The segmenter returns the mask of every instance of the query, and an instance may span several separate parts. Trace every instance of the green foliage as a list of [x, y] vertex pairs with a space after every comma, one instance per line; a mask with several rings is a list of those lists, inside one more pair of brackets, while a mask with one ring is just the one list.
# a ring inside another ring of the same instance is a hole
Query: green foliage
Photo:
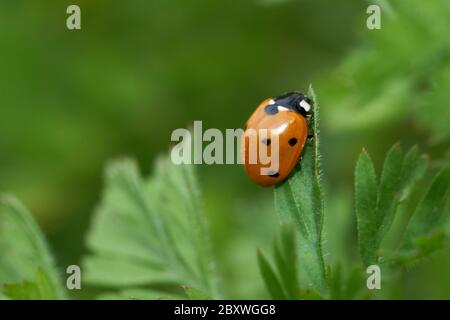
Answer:
[[299, 291], [298, 275], [297, 264], [297, 259], [295, 239], [295, 235], [291, 229], [286, 227], [282, 229], [280, 240], [280, 242], [274, 241], [274, 253], [276, 265], [279, 272], [284, 289], [286, 293], [287, 298], [294, 299], [298, 295]]
[[4, 289], [4, 295], [8, 298], [16, 300], [53, 300], [57, 298], [57, 297], [48, 278], [42, 270], [38, 269], [36, 273], [35, 279], [32, 281], [25, 281], [21, 283], [17, 284], [5, 284]]
[[279, 237], [276, 238], [273, 243], [273, 250], [272, 254], [274, 262], [274, 267], [259, 249], [257, 253], [258, 262], [262, 277], [272, 299], [278, 300], [283, 299], [295, 300], [298, 299], [323, 299], [324, 295], [309, 287], [305, 285], [302, 286], [299, 277], [299, 271], [296, 265], [303, 262], [298, 256], [298, 243], [296, 240], [296, 232], [292, 225], [282, 225]]
[[443, 247], [450, 238], [450, 230], [449, 226], [450, 218], [450, 167], [447, 167], [437, 174], [431, 186], [421, 202], [416, 209], [408, 224], [405, 232], [400, 254], [396, 257], [400, 262], [405, 263], [414, 262], [423, 257]]
[[[99, 295], [97, 299], [173, 299], [188, 298], [193, 300], [217, 298], [216, 279], [200, 201], [199, 188], [196, 183], [192, 166], [175, 166], [167, 158], [158, 160], [153, 176], [145, 180], [141, 177], [134, 162], [128, 160], [115, 163], [107, 169], [106, 188], [86, 241], [91, 252], [85, 260], [84, 279], [88, 284], [106, 287], [107, 291]], [[450, 238], [450, 168], [445, 168], [437, 174], [423, 200], [419, 203], [406, 228], [403, 240], [397, 251], [383, 252], [380, 247], [394, 220], [399, 203], [407, 201], [414, 185], [423, 175], [427, 166], [427, 158], [420, 154], [417, 147], [413, 147], [405, 154], [397, 143], [387, 152], [379, 184], [370, 155], [364, 149], [357, 162], [355, 172], [355, 201], [359, 249], [365, 265], [390, 262], [389, 268], [414, 262], [444, 246]], [[259, 249], [257, 257], [262, 276], [272, 299], [342, 299], [369, 298], [369, 293], [363, 291], [365, 280], [360, 265], [345, 271], [340, 264], [325, 267], [321, 249], [322, 193], [307, 182], [320, 186], [320, 168], [317, 145], [318, 141], [317, 112], [311, 120], [314, 138], [309, 144], [310, 153], [305, 153], [301, 169], [308, 180], [300, 179], [298, 170], [288, 180], [289, 188], [284, 184], [275, 189], [277, 210], [283, 219], [281, 234], [274, 242], [272, 264]], [[8, 282], [4, 287], [2, 297], [8, 299], [59, 299], [65, 296], [44, 238], [25, 208], [14, 198], [6, 198], [2, 201], [1, 216], [1, 274]], [[299, 190], [310, 191], [311, 199], [298, 194]], [[317, 265], [318, 259], [324, 270], [312, 270]], [[314, 99], [315, 113], [318, 101]], [[312, 287], [303, 284], [312, 281]]]
[[322, 247], [323, 205], [323, 196], [320, 185], [319, 142], [319, 130], [318, 126], [319, 118], [319, 105], [311, 86], [308, 94], [313, 102], [310, 122], [311, 133], [313, 137], [307, 142], [304, 148], [302, 159], [294, 170], [293, 174], [283, 183], [275, 187], [274, 191], [275, 207], [276, 211], [280, 217], [282, 223], [286, 224], [293, 223], [298, 233], [298, 241], [300, 265], [309, 278], [313, 285], [313, 289], [323, 294], [327, 291], [327, 285], [325, 267], [323, 258]]
[[[356, 164], [355, 175], [355, 208], [359, 251], [364, 265], [392, 262], [400, 262], [415, 261], [443, 246], [448, 236], [448, 220], [450, 176], [449, 169], [445, 169], [437, 176], [425, 198], [419, 205], [406, 229], [403, 245], [396, 251], [389, 253], [386, 249], [381, 257], [383, 240], [392, 228], [399, 205], [408, 201], [416, 183], [423, 177], [428, 166], [428, 157], [419, 153], [418, 147], [414, 146], [405, 153], [399, 144], [395, 144], [386, 155], [378, 183], [373, 162], [365, 149], [361, 154]], [[296, 252], [300, 269], [305, 271], [315, 290], [323, 297], [334, 299], [347, 299], [368, 296], [367, 292], [361, 296], [364, 283], [362, 268], [358, 267], [343, 272], [340, 263], [333, 268], [327, 266], [326, 273], [322, 250], [323, 196], [320, 187], [320, 168], [318, 124], [318, 106], [316, 97], [311, 89], [310, 94], [314, 99], [313, 114], [310, 122], [312, 129], [313, 139], [306, 144], [302, 159], [295, 171], [285, 182], [274, 188], [275, 206], [283, 224], [294, 224], [297, 237], [296, 245], [292, 249]], [[263, 278], [272, 297], [276, 299], [291, 298], [302, 298], [301, 290], [296, 271], [286, 270], [287, 261], [283, 258], [279, 247], [275, 244], [274, 251], [276, 268], [272, 267], [262, 253], [258, 251], [258, 260]], [[297, 264], [290, 262], [294, 269]]]
[[195, 288], [186, 286], [183, 286], [183, 288], [186, 294], [190, 300], [206, 300], [211, 299], [211, 296], [204, 292]]
[[[160, 158], [150, 178], [142, 178], [134, 162], [127, 160], [117, 162], [107, 168], [105, 189], [86, 240], [90, 253], [84, 260], [83, 277], [85, 284], [102, 287], [105, 291], [98, 295], [97, 299], [213, 299], [218, 297], [216, 277], [199, 190], [192, 166], [175, 166], [166, 158]], [[323, 196], [320, 185], [320, 167], [318, 119], [318, 102], [311, 87], [309, 94], [314, 102], [310, 124], [312, 137], [306, 145], [302, 160], [288, 180], [274, 189], [275, 205], [282, 222], [281, 234], [273, 243], [272, 262], [258, 249], [257, 258], [262, 277], [270, 294], [273, 299], [342, 299], [369, 298], [370, 294], [364, 290], [365, 278], [361, 265], [345, 269], [339, 264], [326, 266], [322, 252]], [[406, 152], [396, 143], [387, 153], [378, 183], [373, 162], [365, 149], [357, 160], [355, 171], [355, 206], [359, 249], [364, 265], [381, 263], [391, 269], [415, 262], [446, 245], [450, 237], [450, 168], [446, 167], [438, 173], [412, 215], [405, 229], [403, 240], [394, 251], [384, 250], [382, 243], [394, 223], [399, 205], [408, 201], [417, 181], [423, 177], [428, 165], [428, 158], [420, 153], [416, 145]], [[0, 271], [3, 287], [2, 299], [64, 299], [64, 292], [44, 237], [26, 209], [14, 198], [4, 197], [1, 204], [0, 219], [0, 246], [2, 253], [0, 260]]]
[[[0, 110], [0, 188], [19, 195], [47, 233], [61, 265], [79, 260], [85, 249], [83, 243], [93, 206], [99, 195], [99, 172], [105, 161], [119, 154], [132, 154], [139, 163], [146, 165], [166, 146], [172, 129], [190, 125], [193, 119], [202, 119], [206, 127], [227, 128], [240, 127], [261, 98], [306, 85], [313, 79], [321, 101], [323, 169], [326, 174], [323, 184], [326, 200], [322, 250], [326, 253], [328, 297], [337, 299], [348, 297], [345, 287], [354, 264], [360, 263], [352, 203], [354, 158], [364, 145], [369, 149], [379, 177], [373, 179], [377, 195], [382, 180], [380, 150], [386, 150], [396, 138], [404, 145], [418, 144], [431, 156], [430, 169], [439, 170], [450, 164], [449, 139], [450, 62], [449, 57], [449, 0], [378, 0], [322, 1], [256, 0], [239, 2], [202, 0], [191, 2], [178, 0], [165, 2], [141, 1], [132, 6], [111, 2], [105, 11], [102, 4], [84, 1], [82, 9], [90, 13], [82, 32], [65, 33], [63, 18], [67, 4], [25, 1], [0, 1], [1, 69], [2, 106]], [[280, 272], [277, 250], [269, 251], [275, 220], [271, 196], [248, 181], [238, 166], [215, 166], [201, 169], [203, 201], [207, 206], [215, 257], [226, 279], [220, 294], [227, 298], [265, 298], [266, 291], [258, 273], [258, 257], [252, 253], [258, 243], [287, 296], [283, 279], [288, 271]], [[409, 264], [445, 245], [450, 224], [445, 222], [448, 209], [418, 203], [424, 194], [431, 195], [436, 191], [427, 191], [430, 172], [417, 188], [404, 188], [397, 209], [389, 201], [391, 184], [384, 184], [387, 191], [379, 202], [387, 216], [375, 218], [391, 224], [390, 228], [368, 230], [366, 235], [385, 234], [376, 255], [364, 259]], [[204, 291], [178, 276], [171, 285], [147, 284], [157, 273], [120, 257], [112, 259], [102, 255], [94, 283], [108, 288], [98, 298], [148, 299], [186, 297], [180, 283], [193, 290]], [[0, 230], [0, 292], [4, 283], [34, 282], [40, 265], [47, 265], [26, 223], [16, 220], [15, 227]], [[393, 290], [383, 284], [382, 297], [395, 290], [397, 298], [449, 298], [450, 277], [445, 274], [450, 264], [450, 255], [444, 253], [440, 259], [429, 259], [426, 265], [401, 273], [402, 281], [383, 276]], [[152, 252], [143, 227], [133, 225], [122, 238], [118, 229], [115, 246], [140, 257]], [[382, 8], [382, 29], [368, 31], [366, 9], [369, 4], [380, 4]], [[295, 288], [301, 283], [305, 290], [295, 298], [314, 298], [313, 283], [302, 263]], [[51, 262], [49, 267], [40, 267], [56, 288], [61, 286]], [[75, 297], [90, 298], [95, 291], [84, 285]], [[305, 249], [312, 253], [310, 270], [317, 259], [317, 248]], [[368, 192], [368, 201], [376, 202], [369, 210], [376, 210], [377, 197]], [[143, 246], [139, 254], [131, 243], [136, 242]], [[378, 237], [372, 236], [373, 246], [378, 247]], [[298, 261], [300, 256], [295, 243], [294, 252]], [[1, 217], [1, 225], [12, 219]], [[146, 284], [139, 283], [140, 274]]]
[[356, 169], [355, 202], [357, 215], [358, 229], [358, 235], [360, 246], [360, 252], [366, 264], [370, 264], [371, 261], [376, 260], [375, 255], [379, 244], [376, 235], [378, 231], [379, 222], [375, 223], [373, 222], [380, 219], [377, 216], [376, 207], [377, 195], [376, 178], [373, 164], [367, 152], [363, 151], [357, 162]]
[[372, 264], [377, 262], [377, 252], [383, 238], [391, 226], [398, 205], [417, 178], [423, 173], [423, 167], [425, 167], [425, 158], [419, 156], [416, 148], [411, 149], [408, 154], [404, 157], [399, 145], [394, 145], [388, 153], [385, 159], [380, 183], [377, 189], [376, 184], [376, 177], [372, 162], [367, 154], [364, 150], [358, 161], [355, 174], [355, 201], [356, 205], [360, 251], [364, 261], [367, 265]]
[[65, 295], [49, 249], [43, 235], [30, 214], [22, 204], [14, 198], [7, 196], [3, 196], [1, 200], [0, 207], [0, 286], [5, 286], [4, 293], [11, 298], [16, 298], [25, 299], [30, 298], [59, 299], [64, 298]]
[[423, 111], [418, 112], [418, 121], [422, 126], [430, 128], [433, 132], [435, 139], [439, 141], [446, 140], [450, 137], [450, 127], [448, 124], [448, 119], [450, 119], [450, 109], [446, 107], [449, 98], [450, 78], [450, 50], [449, 48], [442, 59], [441, 65], [434, 72], [430, 74], [429, 85], [429, 91], [423, 94], [419, 103], [418, 104], [418, 109]]
[[186, 295], [181, 292], [171, 292], [169, 297], [168, 292], [163, 290], [154, 290], [147, 288], [137, 288], [133, 289], [126, 289], [116, 292], [108, 292], [100, 294], [95, 297], [96, 300], [161, 300], [182, 299], [186, 299]]
[[360, 295], [365, 284], [365, 280], [363, 271], [358, 267], [353, 267], [346, 275], [344, 272], [340, 264], [337, 264], [334, 268], [329, 270], [328, 275], [329, 287], [330, 289], [329, 298], [335, 300], [356, 299], [360, 299], [364, 296]]
[[260, 268], [262, 276], [271, 295], [273, 299], [281, 300], [286, 299], [285, 293], [284, 292], [280, 281], [272, 268], [267, 260], [262, 253], [258, 250], [257, 255], [258, 257], [258, 261]]
[[[187, 297], [191, 299], [209, 299], [217, 297], [215, 273], [199, 193], [192, 166], [174, 166], [168, 158], [159, 160], [155, 168], [155, 175], [148, 179], [141, 178], [135, 163], [127, 160], [116, 163], [107, 169], [106, 188], [93, 222], [92, 228], [87, 238], [87, 245], [91, 252], [84, 262], [83, 279], [87, 284], [105, 287], [117, 291], [99, 294], [99, 299], [162, 299]], [[5, 198], [2, 203], [0, 220], [1, 224], [0, 243], [0, 267], [1, 283], [5, 284], [3, 294], [4, 298], [17, 299], [54, 299], [63, 298], [64, 294], [45, 240], [29, 213], [16, 199]]]
[[298, 263], [298, 255], [296, 251], [296, 242], [294, 230], [287, 225], [282, 227], [280, 237], [273, 242], [273, 253], [275, 265], [275, 268], [273, 268], [260, 250], [258, 250], [258, 260], [262, 276], [273, 299], [297, 299], [301, 297], [300, 286], [299, 286], [297, 265]]
[[[360, 155], [355, 171], [355, 200], [360, 254], [366, 265], [375, 264], [381, 262], [393, 262], [404, 264], [415, 262], [442, 247], [448, 240], [450, 233], [447, 227], [449, 216], [450, 171], [448, 167], [437, 174], [430, 188], [412, 215], [404, 233], [404, 238], [401, 244], [397, 246], [398, 251], [384, 250], [381, 247], [383, 239], [390, 230], [399, 204], [407, 199], [413, 186], [424, 173], [427, 165], [427, 158], [419, 155], [417, 147], [413, 147], [405, 156], [398, 145], [394, 145], [388, 153], [385, 159], [380, 184], [376, 190], [376, 178], [372, 162], [366, 151]], [[381, 253], [385, 256], [380, 260]]]
[[283, 225], [281, 229], [280, 236], [273, 241], [273, 252], [274, 268], [260, 250], [257, 251], [258, 261], [262, 277], [270, 294], [273, 299], [322, 299], [322, 296], [318, 292], [311, 288], [301, 288], [298, 266], [299, 261], [296, 237], [297, 232], [292, 227], [292, 225]]
[[123, 291], [148, 287], [152, 289], [159, 288], [169, 297], [179, 295], [182, 285], [196, 289], [195, 294], [192, 288], [186, 291], [189, 296], [198, 296], [198, 292], [204, 292], [204, 296], [217, 297], [212, 258], [206, 233], [205, 218], [201, 207], [199, 191], [194, 175], [192, 166], [177, 166], [172, 164], [169, 159], [159, 159], [153, 176], [147, 179], [141, 177], [134, 162], [127, 160], [113, 164], [107, 169], [105, 188], [102, 200], [95, 214], [92, 226], [87, 238], [87, 245], [91, 253], [84, 261], [85, 281], [90, 284]]
[[[378, 183], [373, 163], [367, 151], [363, 150], [357, 162], [355, 172], [355, 203], [359, 250], [364, 265], [378, 264], [382, 263], [392, 269], [395, 265], [415, 262], [445, 245], [450, 235], [449, 220], [450, 168], [445, 169], [438, 173], [425, 197], [418, 206], [406, 228], [403, 243], [397, 246], [397, 251], [390, 252], [381, 248], [382, 242], [392, 227], [398, 207], [402, 203], [407, 201], [415, 184], [425, 173], [429, 159], [419, 153], [417, 146], [413, 147], [405, 154], [397, 143], [388, 152], [385, 159], [379, 183]], [[308, 270], [315, 262], [300, 254], [305, 248], [304, 243], [311, 225], [306, 223], [307, 219], [304, 215], [304, 208], [310, 208], [317, 200], [312, 196], [308, 199], [292, 195], [295, 191], [308, 190], [304, 185], [291, 185], [296, 179], [297, 172], [284, 184], [278, 188], [285, 188], [286, 183], [290, 183], [290, 188], [281, 193], [279, 189], [274, 190], [277, 208], [285, 224], [294, 224], [297, 230], [296, 234], [300, 240], [296, 242], [282, 241], [282, 251], [276, 241], [274, 246], [275, 268], [271, 266], [267, 259], [258, 250], [258, 258], [262, 275], [269, 292], [274, 299], [328, 298], [333, 299], [343, 299], [366, 298], [370, 296], [369, 292], [364, 290], [365, 281], [363, 269], [359, 266], [351, 268], [345, 272], [339, 263], [334, 268], [328, 267], [323, 279], [327, 282], [327, 291], [319, 291], [319, 296], [312, 290], [312, 296], [301, 290], [296, 269], [297, 261], [295, 255], [299, 254], [298, 264], [301, 270]], [[309, 254], [314, 255], [314, 246], [311, 244]], [[294, 251], [294, 259], [288, 253]], [[303, 174], [308, 175], [308, 171], [302, 170]], [[321, 193], [311, 194], [320, 197]], [[299, 205], [299, 201], [303, 201], [303, 206]], [[307, 168], [302, 161], [302, 168]], [[321, 245], [316, 242], [316, 247]], [[380, 252], [385, 253], [381, 257]]]
[[450, 117], [450, 110], [446, 106], [450, 96], [448, 89], [450, 85], [450, 43], [447, 32], [450, 28], [450, 3], [445, 0], [426, 2], [419, 0], [404, 1], [400, 0], [382, 1], [381, 30], [361, 29], [365, 39], [364, 45], [351, 52], [337, 70], [320, 85], [323, 90], [322, 101], [324, 105], [334, 106], [328, 110], [325, 126], [338, 131], [352, 131], [381, 126], [401, 120], [407, 117], [413, 118], [414, 122], [431, 132], [435, 140], [448, 140], [450, 136], [450, 128], [447, 124]]

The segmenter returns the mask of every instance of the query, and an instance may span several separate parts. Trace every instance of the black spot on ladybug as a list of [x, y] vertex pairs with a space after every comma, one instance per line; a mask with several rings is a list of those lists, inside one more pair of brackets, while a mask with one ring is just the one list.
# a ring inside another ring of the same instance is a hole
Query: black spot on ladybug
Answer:
[[270, 146], [269, 145], [271, 144], [271, 140], [267, 138], [266, 138], [261, 141], [264, 145]]
[[294, 137], [290, 139], [289, 140], [288, 142], [290, 146], [295, 146], [297, 143], [297, 139]]
[[278, 172], [274, 172], [276, 173], [269, 174], [270, 177], [275, 178], [279, 177], [279, 173]]
[[278, 109], [277, 105], [267, 105], [264, 110], [266, 114], [270, 115], [274, 115], [278, 113]]

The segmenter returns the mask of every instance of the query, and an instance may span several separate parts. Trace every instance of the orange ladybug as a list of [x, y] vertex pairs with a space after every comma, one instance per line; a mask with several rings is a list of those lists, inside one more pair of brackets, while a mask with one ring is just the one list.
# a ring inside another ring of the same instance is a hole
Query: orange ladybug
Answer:
[[263, 101], [252, 114], [247, 122], [245, 130], [242, 139], [242, 154], [244, 169], [253, 181], [259, 185], [265, 187], [271, 186], [281, 182], [287, 178], [299, 160], [308, 136], [308, 124], [307, 120], [311, 106], [311, 100], [302, 94], [297, 92], [291, 92], [275, 98], [270, 98]]

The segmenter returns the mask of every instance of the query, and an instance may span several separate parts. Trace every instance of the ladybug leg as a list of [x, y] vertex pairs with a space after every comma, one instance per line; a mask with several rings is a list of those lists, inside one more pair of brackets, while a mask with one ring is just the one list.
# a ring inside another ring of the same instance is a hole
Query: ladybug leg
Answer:
[[309, 139], [314, 137], [314, 134], [310, 134], [306, 137]]

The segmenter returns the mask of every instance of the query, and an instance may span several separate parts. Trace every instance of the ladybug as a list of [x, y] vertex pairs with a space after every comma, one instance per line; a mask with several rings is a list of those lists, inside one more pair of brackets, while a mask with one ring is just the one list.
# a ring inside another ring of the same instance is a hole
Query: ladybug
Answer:
[[[269, 98], [263, 101], [256, 109], [248, 120], [246, 126], [242, 139], [242, 154], [244, 169], [253, 181], [259, 185], [265, 187], [271, 186], [279, 183], [286, 179], [292, 171], [299, 160], [308, 136], [308, 124], [309, 114], [311, 107], [311, 100], [301, 93], [296, 92], [292, 92], [273, 98]], [[267, 157], [274, 160], [275, 164], [262, 160], [261, 151]], [[274, 157], [272, 157], [272, 152], [278, 152]]]

